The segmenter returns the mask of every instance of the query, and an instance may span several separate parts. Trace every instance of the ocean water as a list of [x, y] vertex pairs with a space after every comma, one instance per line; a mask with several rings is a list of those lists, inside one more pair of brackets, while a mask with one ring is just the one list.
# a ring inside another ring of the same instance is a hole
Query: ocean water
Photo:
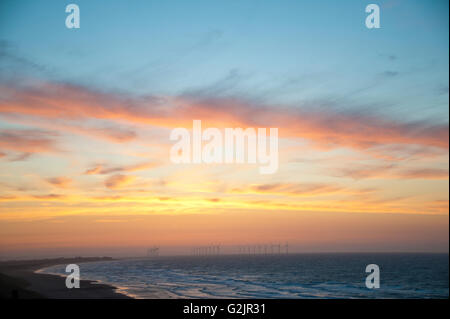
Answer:
[[[97, 280], [119, 287], [122, 292], [137, 298], [449, 298], [449, 254], [288, 254], [290, 255], [214, 256], [197, 256], [159, 257], [151, 259], [129, 259], [79, 264], [81, 279]], [[365, 285], [366, 276], [365, 269], [368, 264], [377, 264], [380, 268], [380, 289], [368, 289]], [[45, 273], [65, 274], [63, 264], [43, 269]]]

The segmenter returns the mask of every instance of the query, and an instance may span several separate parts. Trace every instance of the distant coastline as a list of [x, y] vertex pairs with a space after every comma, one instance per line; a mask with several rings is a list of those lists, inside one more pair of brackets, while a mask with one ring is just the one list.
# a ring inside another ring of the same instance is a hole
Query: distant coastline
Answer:
[[48, 267], [62, 264], [81, 263], [114, 260], [109, 257], [76, 257], [74, 258], [62, 258], [35, 260], [21, 260], [0, 262], [0, 298], [3, 299], [131, 299], [133, 298], [119, 292], [117, 287], [90, 280], [80, 280], [80, 289], [68, 289], [65, 285], [65, 277], [55, 274], [47, 274], [39, 271]]

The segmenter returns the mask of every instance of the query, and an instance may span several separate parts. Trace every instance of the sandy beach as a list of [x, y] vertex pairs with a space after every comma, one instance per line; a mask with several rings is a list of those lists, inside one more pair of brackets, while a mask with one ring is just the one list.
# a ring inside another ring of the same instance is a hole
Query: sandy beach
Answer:
[[81, 263], [97, 261], [112, 260], [110, 257], [90, 257], [88, 258], [79, 257], [75, 258], [64, 258], [37, 260], [4, 261], [0, 263], [0, 299], [34, 299], [38, 298], [53, 299], [129, 299], [130, 297], [118, 292], [116, 287], [88, 280], [80, 280], [80, 289], [67, 289], [65, 283], [65, 278], [61, 276], [40, 273], [36, 273], [37, 270], [47, 267], [60, 264]]

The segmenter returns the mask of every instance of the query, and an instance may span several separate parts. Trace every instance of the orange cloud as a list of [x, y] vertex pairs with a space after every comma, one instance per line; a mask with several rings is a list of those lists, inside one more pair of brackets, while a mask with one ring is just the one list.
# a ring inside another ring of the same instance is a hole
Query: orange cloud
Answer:
[[443, 180], [448, 179], [449, 174], [448, 170], [444, 169], [432, 168], [418, 168], [402, 170], [398, 170], [395, 165], [384, 165], [380, 166], [363, 166], [351, 168], [345, 168], [340, 171], [339, 176], [350, 177], [356, 179], [378, 178], [387, 179], [415, 179], [438, 180]]
[[314, 183], [303, 184], [285, 183], [274, 183], [272, 184], [267, 184], [253, 185], [248, 188], [242, 189], [234, 189], [230, 192], [235, 193], [250, 193], [271, 194], [280, 195], [303, 196], [318, 196], [334, 194], [364, 194], [369, 193], [375, 191], [372, 189], [352, 190], [334, 185]]
[[62, 188], [66, 188], [70, 186], [72, 182], [72, 181], [70, 178], [66, 177], [52, 177], [54, 178], [50, 178], [46, 179], [47, 182], [54, 186]]
[[116, 175], [111, 176], [105, 180], [105, 186], [111, 189], [115, 189], [123, 187], [129, 184], [136, 179], [134, 178], [136, 177], [125, 175], [118, 174]]
[[422, 179], [439, 180], [443, 180], [448, 179], [449, 175], [449, 171], [445, 169], [439, 169], [426, 168], [422, 169], [413, 169], [402, 171], [397, 174], [398, 177], [405, 179]]
[[49, 118], [21, 116], [7, 114], [3, 117], [10, 122], [30, 126], [47, 130], [50, 130], [87, 136], [116, 143], [121, 143], [133, 141], [137, 138], [136, 132], [131, 128], [116, 124], [109, 123], [107, 124], [101, 123], [93, 124], [95, 123], [90, 124], [64, 120], [56, 122], [54, 118]]
[[18, 197], [15, 196], [9, 195], [1, 195], [0, 197], [0, 201], [7, 201], [14, 200]]
[[33, 195], [32, 197], [36, 199], [43, 200], [52, 200], [61, 199], [65, 198], [65, 196], [60, 194], [46, 194], [42, 195]]
[[449, 200], [434, 200], [436, 201], [431, 201], [428, 205], [427, 209], [431, 211], [439, 211], [443, 213], [444, 214], [448, 214], [449, 212]]

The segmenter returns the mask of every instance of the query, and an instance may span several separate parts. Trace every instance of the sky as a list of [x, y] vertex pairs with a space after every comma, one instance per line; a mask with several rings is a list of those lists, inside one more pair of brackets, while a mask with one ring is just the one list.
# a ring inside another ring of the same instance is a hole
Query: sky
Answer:
[[[0, 3], [0, 258], [77, 254], [143, 254], [148, 246], [161, 246], [168, 253], [181, 253], [195, 246], [213, 244], [229, 245], [289, 242], [294, 252], [403, 251], [448, 252], [449, 82], [449, 36], [448, 1], [379, 0], [381, 29], [368, 29], [365, 24], [367, 1], [128, 1], [45, 1], [5, 0]], [[261, 175], [255, 164], [173, 164], [169, 158], [171, 130], [178, 127], [191, 128], [193, 120], [202, 120], [203, 127], [230, 128], [279, 128], [279, 169], [275, 174]], [[65, 7], [72, 2], [80, 7], [80, 29], [67, 29]]]

